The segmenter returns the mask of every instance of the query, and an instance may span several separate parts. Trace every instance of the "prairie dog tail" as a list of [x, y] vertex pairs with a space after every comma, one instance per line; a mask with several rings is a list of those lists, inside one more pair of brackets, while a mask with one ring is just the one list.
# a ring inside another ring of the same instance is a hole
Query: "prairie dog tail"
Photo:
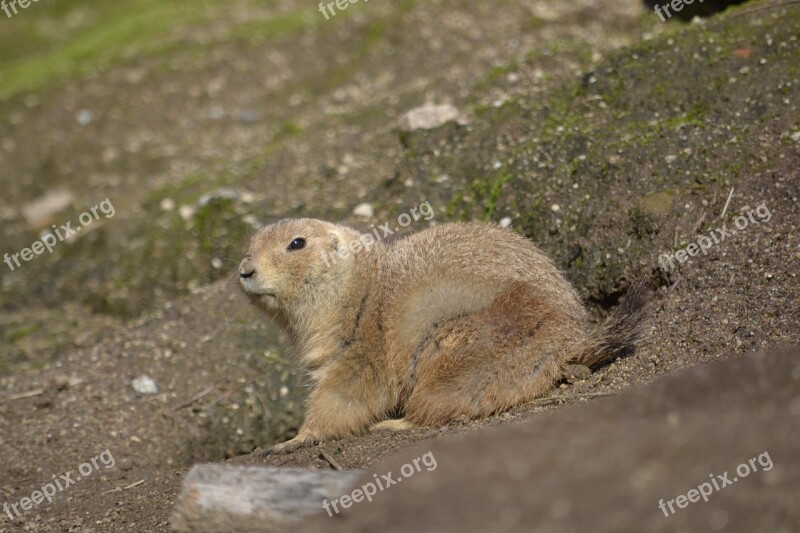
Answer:
[[631, 353], [634, 349], [641, 335], [641, 329], [645, 316], [645, 309], [649, 301], [651, 294], [650, 284], [645, 280], [641, 280], [633, 285], [626, 294], [623, 300], [608, 321], [594, 332], [577, 348], [576, 353], [569, 358], [569, 362], [589, 367], [593, 370]]

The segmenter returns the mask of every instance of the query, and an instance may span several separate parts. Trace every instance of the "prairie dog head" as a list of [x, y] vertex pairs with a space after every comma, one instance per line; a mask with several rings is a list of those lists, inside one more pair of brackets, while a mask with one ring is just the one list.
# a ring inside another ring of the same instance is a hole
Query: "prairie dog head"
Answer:
[[252, 300], [268, 310], [289, 310], [326, 299], [341, 284], [346, 281], [351, 257], [343, 259], [336, 252], [359, 238], [359, 233], [352, 229], [313, 219], [285, 219], [260, 229], [252, 238], [248, 252], [239, 267], [240, 282], [244, 290]]

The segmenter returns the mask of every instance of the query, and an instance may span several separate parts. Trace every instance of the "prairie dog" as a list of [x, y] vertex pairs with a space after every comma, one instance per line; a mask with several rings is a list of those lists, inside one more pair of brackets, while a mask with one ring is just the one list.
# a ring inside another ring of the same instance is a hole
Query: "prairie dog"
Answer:
[[392, 429], [445, 424], [459, 416], [483, 417], [523, 403], [547, 392], [560, 377], [562, 365], [572, 361], [595, 368], [634, 348], [647, 297], [643, 285], [632, 290], [606, 325], [590, 336], [585, 332], [585, 311], [578, 295], [548, 257], [524, 237], [495, 226], [467, 223], [439, 225], [391, 242], [380, 242], [347, 227], [313, 219], [286, 219], [260, 229], [254, 237], [239, 270], [241, 284], [248, 296], [288, 333], [301, 366], [310, 373], [312, 384], [305, 419], [296, 437], [270, 449], [267, 453], [287, 452], [323, 440], [360, 434], [369, 429]]

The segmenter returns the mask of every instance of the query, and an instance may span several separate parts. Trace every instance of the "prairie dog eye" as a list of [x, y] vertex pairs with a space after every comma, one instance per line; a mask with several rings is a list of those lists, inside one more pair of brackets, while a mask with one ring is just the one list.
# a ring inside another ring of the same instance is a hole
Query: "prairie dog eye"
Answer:
[[291, 242], [287, 248], [287, 251], [294, 251], [299, 250], [304, 248], [306, 244], [306, 240], [303, 238], [296, 238]]

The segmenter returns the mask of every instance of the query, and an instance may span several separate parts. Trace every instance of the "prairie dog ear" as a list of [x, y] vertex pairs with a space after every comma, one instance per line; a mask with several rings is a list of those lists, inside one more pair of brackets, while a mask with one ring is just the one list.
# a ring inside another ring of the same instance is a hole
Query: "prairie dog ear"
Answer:
[[328, 245], [330, 249], [334, 250], [338, 250], [342, 244], [345, 240], [344, 236], [341, 233], [338, 229], [333, 229], [328, 237]]

